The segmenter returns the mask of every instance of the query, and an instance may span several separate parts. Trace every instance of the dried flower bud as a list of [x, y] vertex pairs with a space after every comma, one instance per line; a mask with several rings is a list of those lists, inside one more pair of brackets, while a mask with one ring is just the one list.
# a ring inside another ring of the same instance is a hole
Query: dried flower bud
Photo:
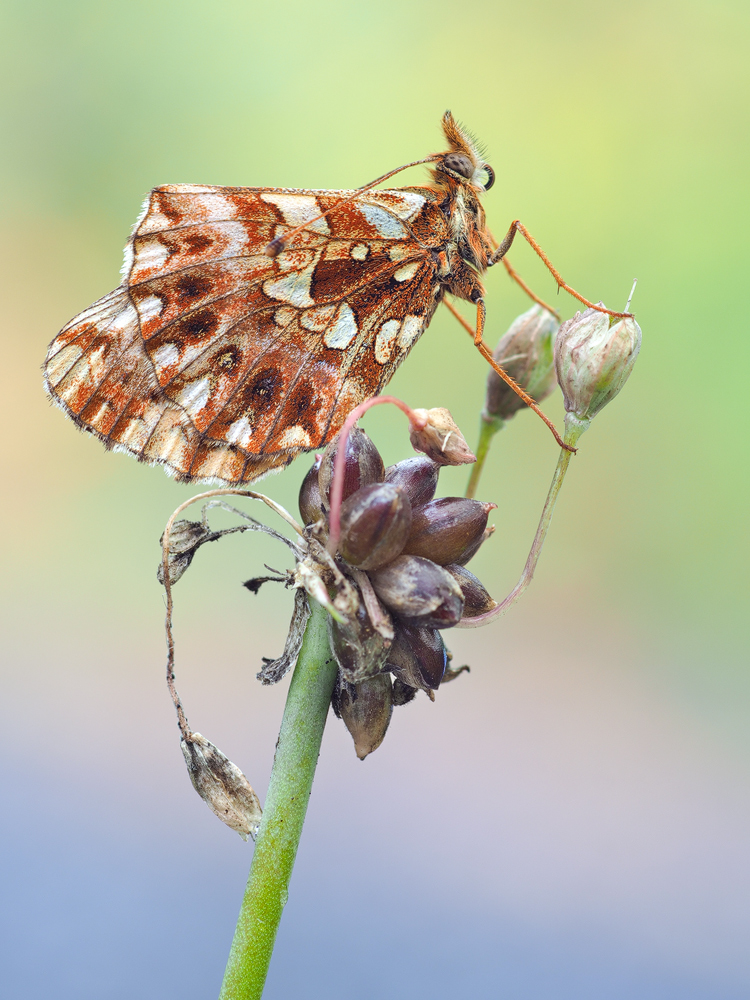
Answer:
[[435, 628], [448, 628], [456, 624], [461, 618], [464, 604], [460, 588], [451, 575], [431, 560], [413, 555], [402, 555], [384, 567], [373, 571], [369, 575], [377, 595], [390, 610], [409, 620], [409, 624]]
[[218, 817], [246, 841], [249, 835], [255, 838], [260, 824], [262, 812], [258, 798], [244, 774], [215, 746], [198, 733], [193, 733], [181, 741], [181, 747], [192, 783], [198, 793]]
[[[376, 447], [364, 431], [354, 426], [349, 433], [346, 444], [346, 456], [344, 469], [342, 501], [346, 499], [363, 486], [384, 481], [384, 464]], [[319, 490], [324, 503], [328, 507], [330, 489], [334, 468], [334, 464], [339, 442], [338, 434], [327, 446], [323, 453], [319, 473]]]
[[555, 339], [554, 353], [557, 378], [563, 392], [566, 411], [586, 425], [602, 408], [616, 396], [630, 375], [641, 346], [641, 329], [633, 318], [622, 319], [610, 326], [610, 317], [593, 309], [588, 309], [562, 324]]
[[400, 623], [397, 628], [393, 644], [389, 652], [387, 666], [399, 680], [413, 688], [425, 690], [434, 690], [438, 688], [444, 675], [448, 662], [448, 654], [440, 633], [434, 628], [417, 627]]
[[404, 554], [422, 556], [442, 565], [463, 562], [469, 552], [475, 551], [483, 536], [490, 511], [496, 509], [496, 505], [465, 498], [441, 498], [430, 502], [413, 511], [411, 531], [403, 550]]
[[[552, 392], [556, 384], [553, 355], [553, 337], [560, 325], [553, 314], [538, 304], [534, 304], [529, 310], [516, 318], [505, 335], [499, 341], [493, 353], [494, 360], [538, 403]], [[509, 385], [494, 371], [489, 371], [483, 418], [488, 422], [505, 421], [527, 405]]]
[[315, 462], [306, 475], [301, 485], [299, 496], [299, 509], [303, 524], [308, 525], [315, 523], [324, 517], [322, 506], [322, 500], [319, 487], [319, 471], [321, 464], [322, 456], [316, 456]]
[[[170, 532], [168, 551], [168, 567], [170, 584], [174, 585], [188, 569], [198, 548], [206, 541], [211, 540], [211, 536], [219, 537], [200, 522], [184, 519], [175, 521]], [[164, 584], [163, 563], [160, 561], [157, 571], [157, 577], [160, 583]], [[163, 544], [163, 534], [159, 544]]]
[[411, 504], [406, 494], [394, 486], [386, 483], [376, 483], [361, 488], [344, 501], [341, 508], [341, 530], [339, 549], [344, 558], [351, 564], [361, 569], [368, 570], [384, 565], [401, 553], [410, 531], [412, 520]]
[[385, 472], [385, 482], [397, 487], [403, 491], [409, 498], [412, 508], [428, 502], [433, 498], [437, 487], [440, 466], [430, 458], [424, 455], [419, 455], [400, 462], [387, 468]]
[[382, 743], [391, 719], [393, 703], [392, 698], [392, 683], [389, 673], [381, 673], [354, 685], [342, 684], [338, 694], [338, 712], [353, 738], [357, 756], [361, 761]]
[[332, 650], [345, 679], [350, 682], [356, 682], [380, 672], [387, 659], [391, 644], [380, 632], [374, 628], [363, 602], [361, 602], [354, 616], [339, 622], [329, 617], [328, 626]]
[[493, 599], [479, 579], [462, 565], [453, 564], [445, 567], [447, 571], [451, 574], [460, 586], [464, 599], [463, 618], [475, 617], [488, 611], [497, 606], [497, 602]]
[[426, 418], [427, 424], [420, 430], [410, 429], [410, 442], [416, 450], [424, 453], [440, 465], [458, 465], [476, 462], [476, 457], [471, 451], [465, 439], [446, 408], [433, 408], [428, 410], [420, 408], [412, 412], [419, 418]]

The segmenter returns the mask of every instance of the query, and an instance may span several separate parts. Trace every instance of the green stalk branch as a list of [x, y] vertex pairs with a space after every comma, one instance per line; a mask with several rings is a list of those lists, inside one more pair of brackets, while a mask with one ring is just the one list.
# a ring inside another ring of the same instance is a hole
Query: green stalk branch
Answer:
[[470, 477], [465, 494], [467, 498], [474, 498], [481, 474], [494, 436], [503, 428], [505, 421], [498, 417], [487, 417], [483, 414], [481, 419], [480, 436], [476, 451], [477, 460], [472, 467]]
[[267, 796], [247, 884], [224, 977], [220, 1000], [258, 1000], [262, 995], [281, 915], [287, 900], [289, 884], [309, 799], [337, 670], [329, 647], [326, 610], [311, 600], [312, 614], [308, 621], [300, 653], [289, 688]]

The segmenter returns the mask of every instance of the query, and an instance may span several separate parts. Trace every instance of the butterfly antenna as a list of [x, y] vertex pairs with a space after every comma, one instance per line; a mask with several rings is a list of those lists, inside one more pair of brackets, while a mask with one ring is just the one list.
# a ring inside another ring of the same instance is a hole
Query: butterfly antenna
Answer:
[[287, 243], [297, 235], [319, 220], [330, 214], [344, 204], [354, 199], [363, 193], [402, 171], [411, 167], [437, 161], [441, 158], [443, 154], [434, 154], [428, 157], [408, 163], [388, 172], [354, 191], [349, 195], [341, 199], [325, 211], [281, 236], [277, 236], [266, 246], [264, 251], [267, 256], [274, 257], [281, 253]]

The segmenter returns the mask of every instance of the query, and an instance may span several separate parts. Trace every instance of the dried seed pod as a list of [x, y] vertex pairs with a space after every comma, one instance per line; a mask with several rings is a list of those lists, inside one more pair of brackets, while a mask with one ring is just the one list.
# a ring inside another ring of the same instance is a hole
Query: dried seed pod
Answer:
[[328, 623], [331, 646], [342, 673], [344, 679], [353, 683], [378, 673], [384, 666], [392, 643], [373, 627], [363, 602], [361, 602], [353, 618], [338, 622], [329, 616]]
[[464, 597], [464, 603], [463, 618], [475, 617], [488, 611], [497, 606], [497, 602], [493, 599], [479, 579], [462, 565], [452, 564], [445, 567], [458, 583]]
[[324, 517], [322, 502], [319, 486], [319, 471], [321, 464], [322, 456], [317, 455], [314, 463], [303, 480], [299, 495], [299, 508], [303, 524], [308, 525], [315, 523]]
[[198, 793], [218, 817], [245, 840], [251, 835], [254, 839], [260, 824], [262, 812], [258, 798], [244, 774], [214, 745], [198, 733], [192, 733], [181, 741], [181, 747], [192, 783]]
[[350, 496], [341, 506], [341, 530], [339, 550], [348, 562], [361, 569], [368, 570], [384, 565], [401, 553], [410, 531], [412, 520], [411, 504], [406, 494], [393, 485], [385, 483], [376, 483], [363, 487]]
[[495, 504], [484, 503], [466, 498], [439, 498], [418, 508], [413, 512], [411, 532], [403, 550], [405, 554], [422, 556], [442, 565], [462, 562], [467, 552], [476, 546], [485, 531], [490, 511], [496, 508]]
[[354, 685], [342, 684], [338, 693], [338, 713], [352, 736], [358, 758], [362, 760], [382, 743], [391, 719], [393, 704], [391, 679], [389, 673], [381, 673]]
[[385, 482], [393, 485], [404, 491], [408, 497], [413, 507], [427, 503], [433, 498], [437, 487], [440, 466], [430, 458], [425, 455], [418, 455], [395, 464], [387, 468], [385, 472]]
[[368, 574], [378, 596], [389, 609], [405, 619], [411, 624], [434, 628], [445, 628], [454, 626], [461, 618], [463, 609], [463, 597], [459, 586], [451, 575], [431, 560], [414, 555], [402, 555], [383, 567]]
[[[384, 465], [378, 450], [364, 431], [356, 427], [349, 433], [346, 445], [346, 455], [344, 471], [342, 500], [346, 499], [363, 486], [384, 481]], [[339, 435], [327, 445], [323, 453], [319, 473], [319, 488], [324, 505], [328, 509], [330, 488], [333, 476], [334, 462], [338, 448]]]
[[476, 462], [476, 457], [471, 451], [463, 435], [446, 408], [414, 409], [415, 416], [426, 419], [426, 425], [419, 429], [412, 427], [410, 431], [410, 440], [416, 450], [424, 453], [441, 465], [458, 465]]
[[[205, 542], [217, 536], [201, 523], [185, 519], [174, 521], [170, 534], [168, 548], [168, 568], [170, 584], [174, 585], [188, 569], [198, 548]], [[157, 571], [157, 577], [160, 583], [164, 583], [163, 563], [161, 559]], [[159, 540], [162, 545], [164, 535]]]
[[448, 654], [440, 633], [436, 629], [419, 627], [399, 623], [391, 650], [389, 652], [387, 665], [396, 677], [411, 687], [426, 690], [438, 689], [448, 663]]

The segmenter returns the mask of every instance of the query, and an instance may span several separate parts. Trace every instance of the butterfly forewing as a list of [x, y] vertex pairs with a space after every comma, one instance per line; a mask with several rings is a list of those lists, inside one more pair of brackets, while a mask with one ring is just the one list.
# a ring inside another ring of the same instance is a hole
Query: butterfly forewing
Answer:
[[[362, 192], [322, 218], [315, 218], [353, 192], [177, 186], [154, 189], [127, 248], [123, 285], [67, 325], [51, 345], [46, 368], [49, 392], [82, 427], [145, 461], [160, 463], [180, 479], [243, 483], [288, 463], [300, 451], [319, 447], [332, 437], [353, 407], [385, 385], [426, 326], [436, 305], [433, 248], [446, 241], [447, 224], [428, 188]], [[308, 224], [275, 259], [263, 253], [269, 241], [304, 223]]]

